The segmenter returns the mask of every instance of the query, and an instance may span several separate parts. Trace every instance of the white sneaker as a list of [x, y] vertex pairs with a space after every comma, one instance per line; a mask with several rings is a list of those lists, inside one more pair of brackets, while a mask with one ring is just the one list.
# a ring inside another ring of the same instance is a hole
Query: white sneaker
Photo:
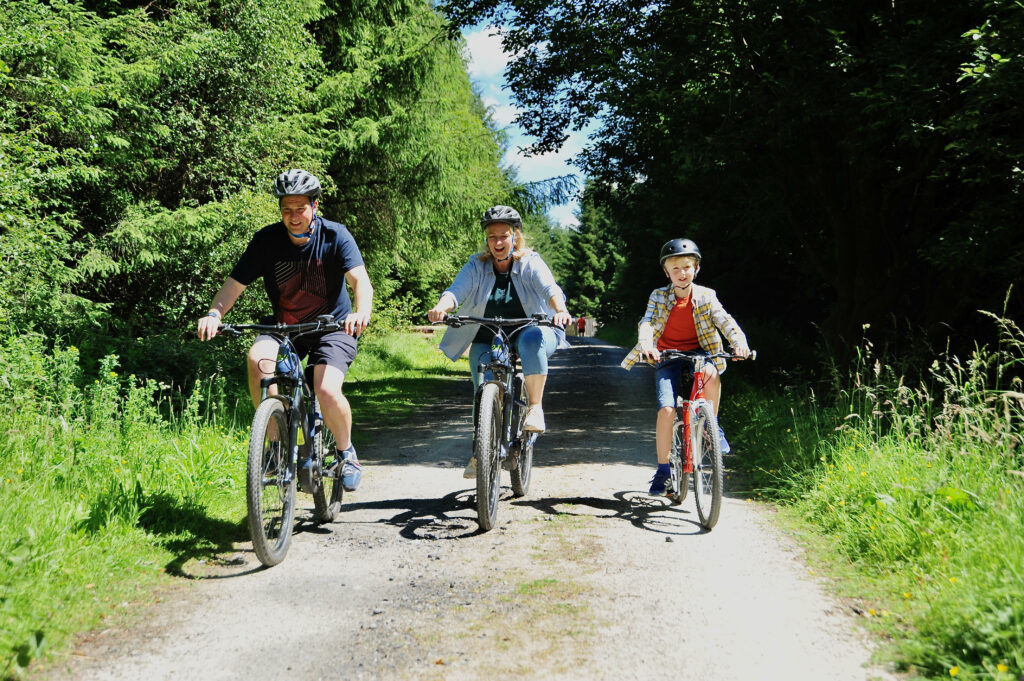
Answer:
[[530, 407], [524, 419], [523, 430], [541, 433], [545, 432], [545, 423], [543, 411], [541, 407], [535, 405]]
[[463, 475], [464, 479], [475, 479], [477, 474], [476, 473], [476, 461], [475, 457], [471, 457], [464, 470]]

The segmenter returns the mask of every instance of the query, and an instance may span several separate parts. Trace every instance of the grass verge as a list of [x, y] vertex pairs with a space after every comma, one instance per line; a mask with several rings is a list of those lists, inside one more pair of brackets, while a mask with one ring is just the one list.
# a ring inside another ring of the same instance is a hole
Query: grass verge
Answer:
[[[6, 428], [0, 435], [0, 627], [0, 679], [23, 678], [34, 661], [59, 658], [69, 653], [76, 634], [130, 618], [138, 605], [152, 600], [156, 591], [171, 585], [187, 561], [212, 560], [246, 538], [244, 489], [245, 457], [252, 408], [245, 393], [229, 396], [223, 376], [197, 387], [185, 402], [166, 386], [119, 373], [117, 356], [107, 356], [94, 379], [81, 376], [76, 348], [50, 348], [41, 337], [11, 335], [0, 347], [0, 384], [8, 391], [3, 409]], [[359, 422], [386, 425], [400, 422], [427, 403], [465, 368], [451, 363], [438, 352], [435, 341], [417, 334], [396, 334], [366, 340], [348, 376], [346, 390], [356, 410], [356, 442], [360, 442]]]
[[870, 345], [862, 351], [860, 365], [823, 400], [807, 389], [779, 390], [769, 397], [751, 389], [738, 390], [723, 409], [723, 421], [739, 446], [751, 497], [782, 503], [791, 524], [828, 541], [812, 542], [844, 598], [849, 598], [887, 645], [881, 654], [914, 679], [1024, 679], [1024, 492], [1024, 394], [1019, 376], [1024, 365], [1024, 335], [1010, 320], [1000, 320], [1004, 340], [996, 350], [979, 350], [965, 363], [954, 357], [934, 362], [926, 379], [913, 388], [870, 353]]

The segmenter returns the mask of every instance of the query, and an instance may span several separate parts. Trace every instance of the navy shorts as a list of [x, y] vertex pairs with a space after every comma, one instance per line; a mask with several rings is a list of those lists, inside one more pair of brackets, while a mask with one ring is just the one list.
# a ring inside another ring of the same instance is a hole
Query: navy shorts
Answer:
[[307, 367], [323, 364], [335, 367], [346, 373], [357, 353], [357, 339], [341, 330], [325, 334], [319, 337], [312, 335], [305, 337], [300, 337], [295, 341], [296, 349], [300, 357], [307, 356]]

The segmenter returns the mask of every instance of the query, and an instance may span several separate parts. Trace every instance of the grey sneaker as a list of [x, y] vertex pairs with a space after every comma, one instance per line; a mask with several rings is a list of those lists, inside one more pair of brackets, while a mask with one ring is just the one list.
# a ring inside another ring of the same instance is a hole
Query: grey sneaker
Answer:
[[343, 489], [348, 492], [353, 492], [357, 490], [361, 480], [361, 465], [358, 460], [354, 447], [350, 446], [347, 450], [339, 453], [342, 459], [341, 476]]
[[719, 438], [720, 450], [722, 454], [727, 454], [731, 452], [731, 448], [729, 442], [728, 442], [720, 425], [719, 424], [718, 430]]
[[477, 474], [476, 471], [476, 461], [475, 457], [471, 457], [465, 468], [463, 472], [463, 477], [466, 479], [475, 479]]

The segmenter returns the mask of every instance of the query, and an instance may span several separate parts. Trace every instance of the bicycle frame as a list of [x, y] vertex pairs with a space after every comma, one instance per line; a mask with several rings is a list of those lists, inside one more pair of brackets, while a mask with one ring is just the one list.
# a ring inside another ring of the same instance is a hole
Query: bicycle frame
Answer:
[[[288, 441], [290, 445], [288, 472], [290, 476], [298, 464], [300, 447], [307, 447], [312, 442], [309, 419], [303, 418], [307, 405], [312, 403], [312, 388], [305, 379], [301, 363], [291, 338], [287, 336], [270, 333], [270, 336], [279, 342], [278, 358], [273, 376], [260, 379], [261, 397], [260, 402], [269, 399], [275, 399], [282, 402], [287, 415], [289, 426]], [[271, 395], [269, 390], [274, 384], [283, 389], [281, 393]], [[288, 362], [288, 371], [281, 371], [283, 359]]]
[[[518, 426], [512, 417], [514, 407], [525, 408], [526, 403], [518, 399], [519, 386], [523, 379], [522, 371], [518, 367], [520, 360], [515, 344], [511, 342], [511, 336], [517, 331], [531, 325], [551, 325], [550, 321], [544, 314], [529, 318], [509, 319], [462, 316], [449, 316], [446, 321], [449, 325], [458, 326], [468, 323], [478, 324], [494, 332], [493, 347], [496, 341], [507, 350], [507, 361], [495, 361], [493, 355], [490, 362], [479, 362], [475, 369], [480, 377], [474, 398], [474, 405], [479, 402], [480, 394], [486, 384], [493, 384], [499, 387], [502, 405], [501, 462], [507, 461], [520, 433], [512, 430]], [[537, 434], [531, 433], [529, 437], [531, 441], [536, 440]], [[476, 414], [474, 414], [474, 432], [476, 424]], [[485, 378], [489, 372], [492, 378]]]
[[[280, 324], [266, 325], [223, 325], [224, 329], [238, 334], [241, 330], [262, 331], [280, 344], [273, 375], [260, 380], [260, 403], [268, 399], [274, 399], [281, 402], [285, 410], [289, 426], [288, 440], [291, 444], [287, 464], [287, 483], [296, 469], [301, 454], [305, 456], [315, 437], [314, 424], [317, 415], [313, 413], [314, 397], [313, 388], [306, 379], [301, 362], [294, 345], [294, 340], [300, 336], [321, 331], [337, 330], [342, 327], [329, 316], [324, 315], [315, 322], [291, 325]], [[270, 387], [280, 385], [281, 391], [276, 394], [270, 394]], [[310, 481], [300, 480], [302, 489], [312, 486]]]
[[676, 395], [676, 403], [677, 417], [683, 422], [684, 436], [684, 463], [683, 472], [687, 474], [693, 474], [693, 453], [696, 448], [696, 435], [691, 427], [701, 404], [705, 403], [710, 404], [704, 393], [704, 379], [703, 368], [704, 364], [709, 358], [702, 356], [695, 356], [692, 358], [694, 375], [689, 398], [685, 399], [680, 395]]

